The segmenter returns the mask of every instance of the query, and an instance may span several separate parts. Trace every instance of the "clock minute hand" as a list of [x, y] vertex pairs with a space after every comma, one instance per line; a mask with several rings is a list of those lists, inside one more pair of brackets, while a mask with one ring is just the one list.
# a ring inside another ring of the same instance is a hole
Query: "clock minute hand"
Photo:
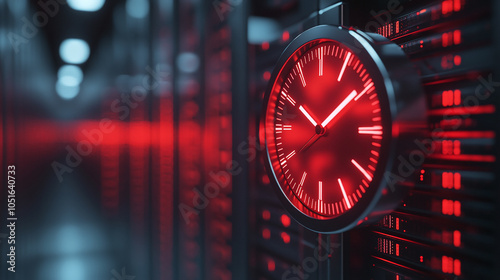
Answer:
[[333, 111], [321, 124], [321, 125], [324, 129], [343, 109], [357, 96], [357, 94], [356, 90], [353, 90], [334, 110]]

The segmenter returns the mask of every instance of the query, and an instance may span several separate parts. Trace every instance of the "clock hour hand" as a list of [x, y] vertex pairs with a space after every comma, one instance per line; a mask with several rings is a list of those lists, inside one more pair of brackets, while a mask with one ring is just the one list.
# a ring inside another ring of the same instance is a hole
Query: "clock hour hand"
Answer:
[[317, 126], [317, 123], [312, 116], [308, 113], [306, 109], [301, 105], [299, 108], [299, 109], [304, 115], [313, 125], [313, 126]]

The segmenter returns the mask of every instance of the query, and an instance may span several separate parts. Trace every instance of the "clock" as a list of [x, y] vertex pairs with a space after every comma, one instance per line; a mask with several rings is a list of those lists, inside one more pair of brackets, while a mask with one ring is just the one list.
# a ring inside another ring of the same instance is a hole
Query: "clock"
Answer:
[[347, 230], [367, 220], [373, 220], [394, 208], [414, 182], [414, 174], [422, 160], [411, 160], [411, 154], [415, 158], [415, 150], [425, 122], [425, 103], [418, 76], [400, 47], [381, 36], [336, 26], [322, 25], [308, 29], [292, 41], [282, 54], [273, 72], [265, 95], [263, 113], [261, 119], [261, 141], [265, 148], [265, 163], [272, 183], [286, 209], [298, 222], [314, 231], [325, 233], [335, 233]]

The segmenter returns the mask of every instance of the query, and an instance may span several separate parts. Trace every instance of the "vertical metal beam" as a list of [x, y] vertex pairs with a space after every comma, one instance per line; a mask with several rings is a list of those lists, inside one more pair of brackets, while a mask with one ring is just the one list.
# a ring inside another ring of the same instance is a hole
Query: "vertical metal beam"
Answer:
[[239, 165], [241, 172], [237, 172], [233, 174], [232, 191], [232, 275], [234, 279], [244, 280], [248, 279], [248, 228], [249, 184], [249, 165], [246, 156], [238, 152], [238, 144], [248, 141], [249, 127], [249, 105], [250, 103], [248, 91], [248, 59], [247, 35], [248, 1], [244, 0], [232, 1], [231, 10], [228, 16], [229, 24], [231, 28], [231, 44], [232, 58], [231, 62], [232, 80], [232, 148], [233, 160]]
[[173, 101], [173, 171], [173, 203], [172, 207], [173, 215], [173, 257], [173, 279], [179, 279], [180, 270], [180, 255], [179, 236], [180, 212], [178, 206], [180, 201], [179, 199], [180, 187], [179, 164], [179, 109], [180, 105], [179, 86], [177, 78], [178, 76], [178, 70], [175, 63], [177, 57], [179, 53], [180, 34], [179, 29], [180, 20], [179, 17], [179, 0], [172, 0], [173, 2], [172, 9], [169, 16], [171, 16], [173, 25], [172, 28], [173, 39], [172, 62], [172, 79]]

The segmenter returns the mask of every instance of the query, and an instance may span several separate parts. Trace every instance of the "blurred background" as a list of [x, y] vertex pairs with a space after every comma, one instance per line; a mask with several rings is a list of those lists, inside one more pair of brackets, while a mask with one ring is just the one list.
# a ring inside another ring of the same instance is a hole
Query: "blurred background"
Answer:
[[[1, 177], [0, 278], [37, 280], [124, 279], [494, 279], [500, 274], [499, 237], [498, 126], [499, 49], [500, 1], [486, 0], [359, 1], [299, 0], [0, 0], [0, 85]], [[435, 142], [437, 148], [423, 166], [417, 186], [396, 211], [375, 224], [330, 237], [306, 230], [289, 217], [280, 204], [267, 177], [258, 140], [258, 124], [264, 91], [278, 57], [290, 41], [306, 28], [325, 22], [352, 26], [388, 37], [410, 56], [421, 76], [428, 103], [429, 128], [442, 128], [447, 138]], [[7, 270], [8, 238], [7, 167], [16, 165], [16, 273]], [[313, 256], [326, 241], [334, 252], [321, 261]], [[475, 103], [465, 101], [476, 95]]]

